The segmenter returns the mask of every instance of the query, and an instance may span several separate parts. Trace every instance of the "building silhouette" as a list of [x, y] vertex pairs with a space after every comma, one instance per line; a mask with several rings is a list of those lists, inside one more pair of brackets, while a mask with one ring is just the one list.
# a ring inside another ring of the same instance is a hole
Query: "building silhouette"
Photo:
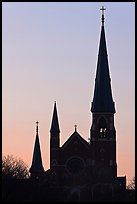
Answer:
[[115, 105], [112, 95], [111, 86], [111, 81], [110, 76], [105, 33], [104, 20], [104, 7], [102, 7], [102, 20], [100, 40], [98, 56], [97, 66], [93, 99], [91, 105], [92, 122], [90, 130], [90, 141], [88, 142], [78, 133], [76, 125], [74, 132], [62, 146], [60, 146], [60, 131], [56, 101], [54, 105], [52, 121], [50, 132], [50, 169], [44, 171], [41, 154], [38, 131], [38, 121], [36, 128], [36, 137], [31, 168], [30, 167], [31, 178], [35, 180], [36, 178], [43, 186], [47, 186], [54, 191], [61, 192], [61, 197], [62, 201], [83, 201], [87, 202], [92, 201], [115, 201], [119, 195], [123, 195], [126, 189], [126, 176], [122, 177], [117, 176], [116, 147], [116, 132], [114, 123]]

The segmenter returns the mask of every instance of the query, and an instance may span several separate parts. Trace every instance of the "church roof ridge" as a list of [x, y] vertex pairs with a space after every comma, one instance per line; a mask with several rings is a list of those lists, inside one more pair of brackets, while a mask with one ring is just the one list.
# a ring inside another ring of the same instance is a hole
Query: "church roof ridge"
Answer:
[[85, 146], [88, 147], [86, 146], [90, 144], [76, 131], [75, 130], [72, 134], [65, 142], [62, 146], [61, 148], [65, 148], [72, 140], [74, 137], [78, 137]]

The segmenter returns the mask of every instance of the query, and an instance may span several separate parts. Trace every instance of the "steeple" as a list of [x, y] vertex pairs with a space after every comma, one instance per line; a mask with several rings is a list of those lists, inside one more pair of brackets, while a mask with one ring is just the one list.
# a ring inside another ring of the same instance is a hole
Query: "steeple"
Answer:
[[38, 123], [39, 123], [37, 120], [36, 125], [36, 136], [34, 149], [32, 163], [30, 170], [30, 174], [31, 172], [33, 175], [37, 175], [36, 174], [44, 172], [44, 167], [43, 169], [41, 154], [40, 145], [38, 131]]
[[117, 176], [116, 152], [116, 132], [114, 124], [114, 118], [115, 108], [112, 96], [110, 78], [108, 60], [107, 53], [107, 49], [105, 36], [104, 21], [104, 7], [102, 7], [102, 19], [101, 34], [99, 48], [98, 60], [97, 65], [97, 69], [95, 81], [95, 87], [93, 100], [91, 109], [92, 115], [92, 123], [90, 131], [90, 142], [92, 159], [91, 166], [92, 166], [93, 178], [95, 178], [96, 182], [106, 182], [113, 183]]
[[53, 114], [51, 127], [50, 132], [53, 133], [60, 133], [59, 125], [58, 120], [57, 110], [56, 106], [56, 102], [55, 100], [54, 107]]
[[109, 70], [108, 59], [106, 41], [105, 37], [104, 18], [104, 12], [105, 8], [103, 7], [99, 10], [102, 10], [102, 20], [101, 33], [99, 49], [98, 60], [97, 65], [97, 69], [95, 81], [95, 87], [93, 100], [91, 110], [91, 112], [95, 113], [96, 112], [106, 112], [115, 113], [115, 108], [112, 96], [111, 87], [110, 77]]
[[50, 132], [50, 168], [54, 168], [54, 165], [58, 163], [59, 161], [59, 156], [60, 140], [60, 132], [58, 118], [57, 110], [56, 106], [56, 102], [55, 101], [54, 106], [53, 115], [52, 120]]

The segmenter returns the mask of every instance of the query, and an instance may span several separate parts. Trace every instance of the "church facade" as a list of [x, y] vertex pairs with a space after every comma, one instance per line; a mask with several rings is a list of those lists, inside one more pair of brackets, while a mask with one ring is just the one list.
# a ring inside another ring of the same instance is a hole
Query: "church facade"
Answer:
[[116, 196], [119, 192], [122, 193], [126, 190], [126, 176], [122, 177], [117, 176], [116, 147], [116, 133], [114, 121], [114, 115], [116, 111], [111, 89], [111, 84], [108, 59], [104, 23], [104, 9], [102, 6], [102, 20], [100, 40], [96, 74], [94, 92], [91, 108], [92, 120], [90, 131], [90, 140], [88, 143], [78, 132], [76, 126], [74, 132], [64, 144], [60, 147], [60, 130], [58, 118], [57, 105], [55, 101], [53, 112], [52, 122], [50, 132], [50, 169], [44, 171], [42, 160], [38, 131], [38, 122], [36, 128], [36, 137], [31, 168], [30, 167], [31, 179], [38, 179], [42, 182], [48, 183], [50, 187], [60, 189], [65, 196], [63, 201], [110, 201], [114, 201]]

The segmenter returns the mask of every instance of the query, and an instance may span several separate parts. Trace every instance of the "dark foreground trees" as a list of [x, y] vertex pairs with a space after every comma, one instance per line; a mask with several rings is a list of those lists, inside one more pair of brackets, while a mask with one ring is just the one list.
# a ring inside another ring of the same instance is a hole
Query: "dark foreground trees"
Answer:
[[135, 190], [135, 176], [132, 181], [131, 181], [127, 187], [127, 189]]
[[29, 173], [28, 168], [24, 161], [23, 160], [19, 158], [13, 157], [13, 155], [6, 155], [8, 156], [3, 156], [2, 159], [2, 178], [5, 179], [14, 179], [12, 178], [18, 179], [22, 179], [29, 178]]

